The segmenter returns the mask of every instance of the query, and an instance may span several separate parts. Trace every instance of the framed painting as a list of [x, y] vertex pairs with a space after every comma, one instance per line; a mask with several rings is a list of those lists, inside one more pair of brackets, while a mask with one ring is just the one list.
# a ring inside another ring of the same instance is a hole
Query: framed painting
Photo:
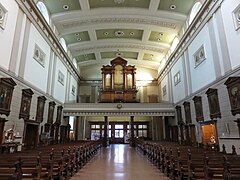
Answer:
[[218, 94], [217, 89], [215, 89], [209, 88], [206, 92], [208, 99], [209, 108], [210, 112], [210, 117], [211, 119], [216, 118], [221, 118], [220, 106], [219, 105]]
[[16, 86], [16, 84], [13, 80], [12, 78], [0, 78], [0, 114], [5, 114], [7, 117], [10, 113], [10, 108], [12, 99], [13, 89], [14, 91], [14, 86]]
[[201, 96], [195, 96], [193, 99], [194, 103], [196, 116], [196, 120], [197, 122], [202, 121], [204, 121], [203, 111], [202, 104], [202, 100]]
[[45, 103], [46, 99], [45, 96], [39, 96], [38, 99], [37, 105], [36, 118], [37, 123], [38, 122], [42, 122], [43, 120], [44, 111]]
[[191, 115], [190, 102], [186, 102], [186, 101], [183, 103], [184, 107], [185, 115], [185, 119], [187, 124], [192, 123]]
[[237, 114], [240, 114], [240, 77], [229, 77], [225, 83], [224, 83], [227, 87], [230, 103], [231, 107], [231, 111], [234, 116]]
[[19, 118], [22, 118], [26, 120], [27, 119], [29, 119], [30, 113], [30, 109], [31, 105], [32, 95], [34, 94], [32, 90], [30, 89], [23, 89], [22, 92], [22, 96], [20, 109]]
[[49, 102], [48, 116], [48, 118], [47, 122], [51, 124], [53, 123], [54, 110], [55, 108], [56, 103], [53, 101], [51, 102]]

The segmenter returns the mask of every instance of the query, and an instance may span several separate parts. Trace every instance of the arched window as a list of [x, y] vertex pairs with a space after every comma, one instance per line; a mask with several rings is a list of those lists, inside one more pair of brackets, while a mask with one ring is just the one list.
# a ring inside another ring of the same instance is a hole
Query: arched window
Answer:
[[65, 41], [64, 38], [60, 38], [59, 42], [60, 40], [60, 43], [65, 51], [66, 53], [67, 51], [67, 46]]
[[200, 2], [196, 2], [192, 8], [189, 18], [189, 25], [190, 25], [198, 12], [202, 6], [202, 3]]
[[74, 57], [73, 62], [73, 63], [76, 69], [78, 68], [76, 59]]
[[173, 50], [174, 51], [177, 46], [179, 42], [179, 38], [176, 36], [173, 41], [170, 49], [172, 54]]
[[45, 5], [42, 1], [39, 1], [39, 3], [38, 1], [36, 5], [43, 16], [48, 24], [49, 24], [49, 20], [50, 20], [49, 16], [48, 11]]

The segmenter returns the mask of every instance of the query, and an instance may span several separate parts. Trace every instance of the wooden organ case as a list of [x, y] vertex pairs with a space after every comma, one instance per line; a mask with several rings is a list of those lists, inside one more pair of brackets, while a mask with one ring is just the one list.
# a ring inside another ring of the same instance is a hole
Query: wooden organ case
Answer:
[[111, 61], [111, 65], [107, 65], [102, 68], [101, 67], [102, 75], [102, 91], [101, 98], [100, 102], [127, 102], [125, 103], [134, 102], [138, 102], [136, 98], [137, 91], [136, 88], [136, 70], [135, 66], [127, 65], [127, 61], [121, 58], [122, 57], [117, 57]]

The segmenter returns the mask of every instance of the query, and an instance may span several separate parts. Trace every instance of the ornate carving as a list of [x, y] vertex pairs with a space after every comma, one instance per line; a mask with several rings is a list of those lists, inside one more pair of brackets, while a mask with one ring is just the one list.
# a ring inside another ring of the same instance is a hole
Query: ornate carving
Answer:
[[74, 21], [62, 24], [62, 28], [67, 29], [72, 28], [78, 26], [83, 26], [91, 24], [95, 24], [112, 23], [130, 23], [150, 25], [154, 25], [168, 28], [172, 29], [176, 29], [177, 25], [174, 23], [173, 23], [162, 21], [150, 19], [131, 18], [124, 17], [110, 17], [106, 18], [99, 18], [89, 19]]
[[118, 49], [120, 48], [135, 49], [139, 49], [151, 51], [160, 53], [164, 53], [164, 49], [159, 48], [155, 47], [150, 47], [142, 45], [133, 44], [129, 45], [131, 44], [113, 44], [111, 45], [101, 45], [85, 47], [81, 48], [77, 47], [78, 48], [73, 51], [76, 53], [80, 52], [81, 53], [85, 51], [92, 51], [97, 49], [108, 48], [114, 48]]

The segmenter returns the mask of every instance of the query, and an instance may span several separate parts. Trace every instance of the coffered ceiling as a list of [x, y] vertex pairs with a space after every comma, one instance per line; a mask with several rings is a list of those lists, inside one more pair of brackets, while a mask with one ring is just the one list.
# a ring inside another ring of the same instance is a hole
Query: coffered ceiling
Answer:
[[77, 61], [80, 67], [85, 67], [97, 64], [109, 64], [109, 61], [113, 59], [117, 56], [120, 56], [128, 61], [129, 63], [157, 70], [164, 57], [168, 51], [174, 39], [180, 32], [195, 1], [196, 0], [43, 0], [49, 10], [51, 18], [57, 29], [59, 35], [65, 39], [67, 46]]

